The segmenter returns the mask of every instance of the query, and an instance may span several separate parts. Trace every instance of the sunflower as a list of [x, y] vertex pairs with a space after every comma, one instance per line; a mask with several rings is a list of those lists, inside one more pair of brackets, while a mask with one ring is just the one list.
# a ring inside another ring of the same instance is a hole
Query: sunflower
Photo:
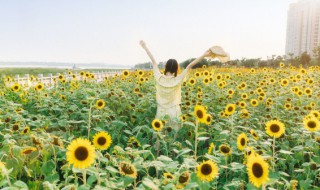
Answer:
[[286, 103], [285, 102], [284, 107], [286, 110], [291, 110], [292, 106], [290, 103]]
[[44, 85], [42, 83], [38, 83], [35, 87], [35, 90], [40, 91], [42, 91], [44, 89]]
[[26, 126], [21, 133], [22, 134], [26, 134], [30, 132], [30, 127], [28, 126]]
[[105, 101], [101, 99], [100, 99], [96, 101], [96, 105], [97, 109], [103, 109], [105, 106]]
[[134, 137], [130, 137], [129, 141], [128, 139], [128, 144], [130, 144], [134, 146], [135, 147], [140, 147], [141, 145], [139, 141]]
[[306, 95], [311, 95], [312, 94], [312, 90], [310, 88], [306, 88], [304, 92], [305, 92]]
[[232, 152], [232, 151], [229, 145], [227, 144], [223, 144], [219, 146], [220, 152], [224, 155], [226, 156], [231, 154]]
[[134, 93], [136, 93], [136, 94], [140, 92], [140, 90], [137, 86], [135, 89], [134, 87]]
[[204, 107], [200, 105], [196, 105], [194, 109], [194, 115], [195, 115], [197, 120], [201, 123], [206, 123], [206, 111]]
[[3, 174], [6, 172], [5, 163], [4, 164], [1, 160], [0, 163], [0, 177], [2, 173]]
[[287, 86], [289, 83], [290, 82], [286, 79], [282, 79], [281, 82], [282, 87], [283, 86]]
[[105, 150], [109, 148], [112, 143], [112, 139], [110, 135], [108, 134], [110, 133], [104, 132], [100, 132], [96, 134], [95, 134], [93, 138], [93, 143], [95, 147], [96, 148], [101, 150]]
[[285, 128], [283, 123], [277, 120], [270, 120], [272, 121], [268, 121], [265, 125], [266, 125], [266, 128], [265, 128], [268, 135], [272, 137], [278, 138], [285, 132]]
[[208, 149], [208, 154], [212, 154], [214, 149], [215, 149], [215, 147], [214, 143], [210, 143], [210, 145]]
[[251, 128], [250, 132], [254, 139], [257, 140], [259, 139], [259, 137], [256, 132], [252, 129]]
[[247, 136], [243, 133], [242, 133], [238, 136], [237, 141], [237, 145], [239, 150], [244, 150], [247, 145], [248, 141], [248, 140]]
[[120, 174], [131, 177], [132, 178], [136, 178], [137, 176], [137, 172], [135, 166], [129, 163], [125, 162], [121, 162], [119, 166], [119, 168]]
[[170, 179], [168, 180], [174, 179], [174, 176], [170, 173], [166, 172], [163, 174], [165, 179]]
[[202, 181], [206, 181], [210, 182], [211, 181], [216, 177], [218, 176], [218, 168], [217, 164], [210, 160], [206, 160], [208, 161], [205, 161], [199, 165], [197, 167], [197, 175]]
[[205, 119], [206, 117], [206, 121], [205, 124], [210, 125], [212, 121], [212, 116], [210, 114], [206, 114]]
[[249, 180], [254, 186], [259, 187], [267, 182], [269, 178], [268, 177], [269, 173], [268, 168], [269, 167], [267, 162], [263, 160], [263, 158], [262, 157], [257, 155], [258, 156], [252, 156], [248, 158], [247, 168]]
[[239, 107], [242, 108], [246, 108], [246, 102], [244, 101], [240, 101], [239, 103]]
[[190, 179], [190, 175], [188, 171], [186, 171], [182, 173], [179, 177], [178, 182], [183, 185], [189, 184], [188, 183]]
[[129, 76], [130, 72], [128, 70], [124, 70], [122, 73], [124, 77], [125, 75], [125, 77]]
[[16, 83], [11, 87], [12, 91], [16, 92], [20, 91], [21, 88], [20, 84]]
[[139, 76], [143, 76], [144, 74], [145, 73], [141, 70], [139, 70], [138, 73]]
[[163, 127], [163, 125], [162, 121], [161, 121], [158, 119], [154, 119], [152, 122], [152, 126], [155, 131], [160, 131]]
[[258, 102], [256, 99], [252, 99], [250, 102], [250, 104], [254, 107], [258, 106], [259, 103]]
[[234, 90], [233, 89], [229, 89], [228, 91], [228, 95], [233, 95], [234, 94]]
[[95, 149], [94, 147], [89, 140], [80, 138], [76, 138], [78, 139], [73, 140], [69, 146], [67, 147], [67, 151], [66, 156], [67, 154], [67, 162], [68, 160], [69, 164], [73, 164], [74, 169], [75, 168], [84, 169], [89, 167], [94, 163], [95, 155]]
[[225, 113], [228, 115], [232, 115], [235, 111], [236, 109], [236, 105], [234, 104], [228, 104], [225, 109]]
[[242, 93], [241, 96], [242, 99], [245, 100], [249, 97], [248, 96], [246, 93]]
[[188, 81], [188, 85], [189, 83], [192, 87], [196, 82], [196, 80], [195, 79], [191, 77]]
[[314, 132], [319, 130], [320, 128], [320, 123], [318, 119], [312, 115], [310, 116], [308, 116], [303, 119], [304, 127], [311, 132]]
[[34, 147], [28, 147], [30, 148], [25, 148], [21, 150], [21, 154], [24, 155], [30, 154], [38, 149]]
[[246, 159], [247, 159], [252, 156], [257, 156], [258, 155], [255, 151], [253, 147], [251, 147], [247, 146], [245, 149], [244, 154]]
[[280, 62], [280, 66], [282, 69], [285, 65], [283, 62]]
[[249, 110], [243, 109], [241, 111], [240, 117], [243, 118], [249, 118], [250, 117], [250, 113], [247, 111]]
[[312, 110], [310, 113], [310, 115], [314, 115], [317, 119], [320, 119], [320, 112], [315, 110]]
[[19, 126], [18, 124], [14, 124], [14, 126], [13, 124], [11, 128], [12, 130], [13, 131], [18, 131], [20, 127]]

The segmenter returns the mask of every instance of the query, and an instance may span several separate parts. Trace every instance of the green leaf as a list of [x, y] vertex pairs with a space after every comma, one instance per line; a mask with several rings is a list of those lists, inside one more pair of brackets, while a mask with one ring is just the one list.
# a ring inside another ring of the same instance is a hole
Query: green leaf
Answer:
[[162, 155], [157, 158], [159, 161], [169, 162], [173, 160], [172, 159], [166, 156]]
[[243, 169], [245, 166], [242, 164], [235, 162], [233, 162], [229, 165], [231, 165], [231, 170], [235, 171]]
[[104, 168], [113, 173], [118, 173], [118, 170], [110, 166], [107, 166]]
[[282, 149], [278, 152], [289, 155], [292, 154], [294, 154], [290, 151], [282, 150]]
[[304, 149], [305, 148], [301, 145], [297, 146], [295, 146], [295, 147], [291, 149], [294, 151], [300, 151]]
[[144, 186], [145, 186], [153, 190], [158, 190], [158, 188], [156, 184], [154, 184], [154, 182], [147, 178], [144, 178], [142, 182]]
[[17, 187], [21, 190], [28, 190], [28, 188], [27, 184], [22, 181], [19, 180], [17, 181], [13, 184], [16, 188]]
[[179, 152], [178, 156], [175, 158], [177, 158], [192, 151], [192, 150], [187, 148], [185, 149], [184, 149], [180, 151]]
[[209, 137], [199, 137], [197, 138], [199, 141], [203, 141], [209, 139]]

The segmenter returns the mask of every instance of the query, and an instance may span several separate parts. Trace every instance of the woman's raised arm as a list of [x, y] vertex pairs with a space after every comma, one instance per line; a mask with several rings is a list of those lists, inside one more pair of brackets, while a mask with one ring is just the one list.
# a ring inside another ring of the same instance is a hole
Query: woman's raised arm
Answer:
[[206, 57], [210, 56], [212, 53], [210, 50], [207, 50], [205, 53], [190, 63], [186, 68], [186, 70], [190, 70], [193, 66], [200, 62], [200, 61]]
[[142, 40], [141, 39], [140, 44], [142, 47], [146, 52], [151, 60], [151, 61], [153, 65], [154, 70], [156, 68], [158, 68], [157, 63], [154, 58], [153, 56], [147, 47], [144, 41]]

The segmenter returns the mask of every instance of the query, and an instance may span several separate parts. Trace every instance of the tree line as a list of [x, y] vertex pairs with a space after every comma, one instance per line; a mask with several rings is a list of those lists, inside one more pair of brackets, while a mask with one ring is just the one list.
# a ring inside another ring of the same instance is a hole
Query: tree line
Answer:
[[[312, 51], [314, 55], [312, 58], [307, 52], [303, 52], [300, 56], [295, 56], [291, 53], [287, 55], [279, 56], [281, 55], [273, 55], [266, 60], [262, 60], [261, 58], [254, 58], [248, 59], [246, 58], [231, 60], [225, 63], [222, 63], [218, 61], [213, 61], [208, 59], [204, 59], [199, 63], [192, 68], [198, 68], [204, 65], [209, 66], [213, 65], [219, 67], [231, 67], [231, 66], [235, 67], [258, 68], [268, 67], [273, 68], [279, 67], [279, 63], [282, 62], [287, 65], [291, 65], [297, 67], [301, 65], [304, 67], [314, 66], [316, 65], [320, 66], [320, 45]], [[133, 69], [150, 69], [153, 67], [150, 61], [145, 63], [140, 63], [135, 65]], [[196, 58], [191, 58], [180, 63], [180, 68], [185, 68]], [[164, 68], [165, 62], [159, 62], [159, 68]]]

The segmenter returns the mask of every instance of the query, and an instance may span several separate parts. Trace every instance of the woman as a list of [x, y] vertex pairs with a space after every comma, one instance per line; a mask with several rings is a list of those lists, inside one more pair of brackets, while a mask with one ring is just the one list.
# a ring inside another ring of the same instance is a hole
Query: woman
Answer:
[[[206, 57], [225, 57], [228, 55], [220, 47], [216, 46], [208, 50], [202, 55], [190, 63], [186, 68], [181, 74], [177, 75], [178, 69], [179, 67], [177, 61], [173, 59], [169, 59], [166, 64], [164, 74], [161, 73], [153, 56], [147, 47], [144, 41], [140, 40], [140, 44], [145, 50], [152, 62], [153, 66], [154, 75], [156, 80], [156, 85], [157, 93], [156, 91], [157, 111], [156, 118], [161, 120], [164, 116], [168, 115], [171, 121], [177, 120], [181, 114], [181, 110], [180, 106], [181, 102], [181, 86], [185, 77], [187, 76], [192, 67], [198, 63]], [[175, 124], [175, 130], [178, 130], [178, 126]]]

